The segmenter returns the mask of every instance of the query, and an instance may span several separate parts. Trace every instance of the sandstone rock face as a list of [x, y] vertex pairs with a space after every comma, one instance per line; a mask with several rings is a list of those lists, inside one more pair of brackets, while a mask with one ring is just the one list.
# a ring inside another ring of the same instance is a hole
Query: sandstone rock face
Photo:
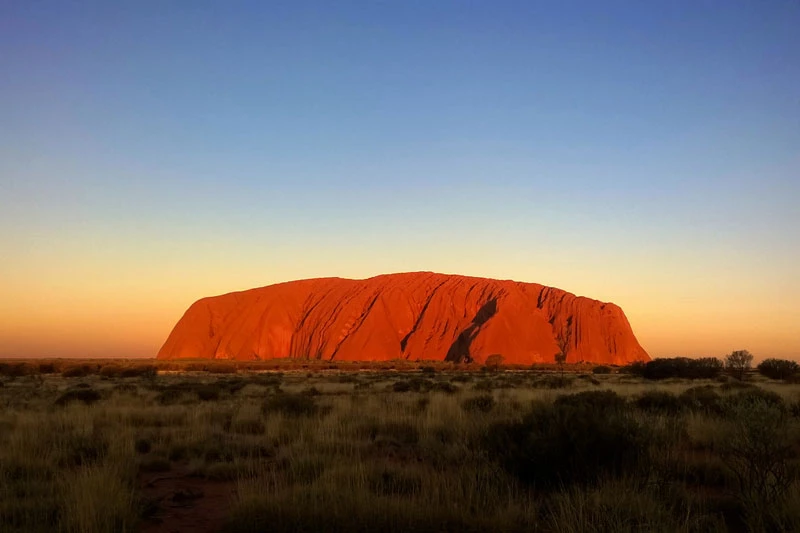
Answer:
[[195, 358], [250, 360], [291, 357], [342, 360], [382, 361], [396, 359], [483, 362], [488, 356], [500, 353], [508, 364], [553, 363], [555, 354], [562, 350], [567, 354], [567, 362], [588, 362], [616, 364], [650, 360], [648, 355], [637, 341], [622, 310], [614, 304], [601, 302], [538, 284], [422, 272], [384, 275], [364, 280], [329, 278], [296, 281], [202, 299], [192, 305], [174, 328], [158, 354], [158, 359]]

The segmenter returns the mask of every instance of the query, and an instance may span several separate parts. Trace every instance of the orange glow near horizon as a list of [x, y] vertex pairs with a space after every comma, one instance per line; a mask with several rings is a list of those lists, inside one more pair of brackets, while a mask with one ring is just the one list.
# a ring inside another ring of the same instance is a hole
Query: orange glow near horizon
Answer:
[[741, 348], [756, 356], [800, 359], [800, 178], [798, 104], [798, 2], [747, 2], [718, 9], [697, 9], [693, 2], [632, 2], [612, 13], [604, 2], [545, 7], [536, 2], [496, 3], [384, 2], [367, 8], [347, 3], [252, 2], [237, 9], [216, 1], [190, 11], [181, 2], [108, 2], [103, 10], [65, 1], [56, 9], [25, 1], [3, 3], [0, 35], [0, 357], [153, 357], [190, 304], [202, 297], [312, 277], [365, 278], [381, 274], [427, 271], [538, 283], [621, 306], [640, 344], [652, 356], [721, 356]]
[[[192, 302], [201, 297], [291, 280], [287, 277], [258, 282], [258, 272], [246, 272], [236, 268], [226, 270], [230, 277], [243, 279], [247, 285], [226, 288], [227, 272], [212, 264], [182, 276], [166, 267], [161, 274], [156, 266], [131, 268], [127, 271], [117, 272], [118, 277], [103, 277], [95, 270], [73, 271], [72, 283], [67, 283], [46, 266], [39, 267], [39, 276], [18, 276], [13, 287], [4, 287], [0, 300], [0, 356], [30, 358], [55, 357], [154, 357], [174, 325]], [[572, 292], [605, 301], [613, 301], [623, 308], [639, 341], [652, 357], [681, 356], [721, 356], [735, 349], [748, 349], [759, 359], [770, 357], [797, 358], [800, 348], [794, 327], [800, 317], [788, 296], [761, 292], [761, 298], [750, 298], [747, 306], [737, 305], [749, 295], [734, 291], [684, 286], [680, 292], [664, 286], [652, 285], [645, 290], [627, 275], [593, 281], [574, 273]], [[522, 281], [541, 282], [534, 276], [510, 276], [490, 271], [485, 277], [511, 278]], [[298, 278], [321, 277], [316, 272], [298, 270]], [[357, 278], [368, 277], [373, 273], [349, 276], [334, 269], [330, 274]], [[569, 284], [544, 283], [570, 290]], [[541, 278], [555, 277], [555, 271], [542, 273]], [[39, 279], [50, 279], [51, 283], [39, 283]]]

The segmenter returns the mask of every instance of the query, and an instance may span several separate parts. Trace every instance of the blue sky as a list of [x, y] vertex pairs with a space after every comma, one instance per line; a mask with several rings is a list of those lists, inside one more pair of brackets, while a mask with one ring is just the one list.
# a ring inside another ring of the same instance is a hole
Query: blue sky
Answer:
[[[77, 353], [94, 353], [92, 316], [136, 318], [147, 343], [123, 352], [142, 355], [161, 342], [189, 302], [204, 295], [302, 277], [332, 275], [356, 277], [401, 270], [437, 270], [539, 282], [622, 304], [645, 347], [657, 354], [723, 352], [749, 342], [764, 353], [800, 354], [800, 341], [785, 330], [800, 318], [800, 288], [796, 272], [800, 251], [800, 3], [779, 0], [762, 2], [57, 2], [5, 2], [0, 9], [0, 243], [7, 254], [0, 275], [9, 280], [0, 310], [0, 341], [17, 353], [44, 353], [17, 333], [25, 323], [26, 339], [52, 335]], [[67, 318], [77, 305], [87, 315], [77, 326]], [[79, 338], [62, 341], [53, 331], [71, 331]], [[38, 315], [44, 301], [59, 311]]]

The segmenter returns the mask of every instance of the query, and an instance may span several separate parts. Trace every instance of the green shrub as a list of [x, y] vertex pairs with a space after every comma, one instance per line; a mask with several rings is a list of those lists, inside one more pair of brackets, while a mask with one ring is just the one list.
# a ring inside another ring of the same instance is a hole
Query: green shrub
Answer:
[[634, 401], [636, 407], [646, 412], [662, 414], [674, 415], [681, 411], [684, 405], [682, 401], [675, 395], [665, 391], [654, 390], [645, 392], [638, 396]]
[[490, 456], [498, 460], [507, 471], [524, 482], [543, 489], [551, 489], [576, 483], [595, 483], [603, 476], [635, 472], [647, 455], [649, 436], [644, 428], [630, 415], [621, 398], [611, 399], [615, 394], [606, 395], [598, 390], [578, 395], [563, 396], [554, 405], [538, 404], [519, 422], [498, 423], [491, 426], [483, 443]]
[[560, 396], [555, 399], [554, 405], [558, 407], [569, 407], [587, 410], [592, 410], [601, 412], [616, 411], [620, 411], [626, 407], [625, 399], [612, 391], [604, 390], [606, 391], [588, 391]]
[[768, 378], [779, 380], [787, 380], [793, 378], [796, 374], [800, 373], [800, 365], [794, 361], [777, 359], [766, 359], [760, 363], [757, 367], [758, 372]]
[[706, 386], [691, 387], [682, 393], [679, 398], [681, 403], [687, 408], [691, 410], [717, 414], [721, 412], [721, 397], [716, 391], [713, 386], [706, 385]]
[[611, 368], [608, 366], [602, 365], [600, 365], [593, 368], [592, 371], [593, 374], [602, 375], [611, 373]]
[[725, 398], [721, 406], [723, 411], [729, 416], [735, 416], [742, 409], [762, 404], [781, 411], [787, 411], [787, 405], [779, 394], [756, 387], [755, 388], [742, 390]]

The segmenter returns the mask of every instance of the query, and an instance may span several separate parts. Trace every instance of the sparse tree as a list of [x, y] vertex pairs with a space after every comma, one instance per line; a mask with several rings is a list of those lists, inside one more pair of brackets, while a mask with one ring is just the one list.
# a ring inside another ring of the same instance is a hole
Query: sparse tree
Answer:
[[796, 457], [786, 411], [761, 400], [755, 402], [733, 403], [729, 405], [730, 419], [721, 438], [720, 453], [722, 460], [735, 476], [736, 495], [744, 506], [749, 519], [762, 520], [773, 506], [785, 500], [790, 488], [797, 478], [797, 472], [792, 467], [792, 463]]
[[499, 370], [500, 366], [504, 363], [504, 357], [499, 354], [492, 354], [487, 357], [484, 364], [487, 370], [495, 371]]
[[566, 354], [562, 351], [558, 351], [554, 357], [555, 361], [559, 368], [560, 373], [563, 380], [564, 374], [564, 365], [566, 361]]
[[750, 368], [753, 360], [753, 356], [748, 350], [737, 350], [725, 357], [725, 367], [732, 376], [739, 380], [743, 380], [746, 373]]
[[559, 350], [554, 357], [556, 363], [559, 367], [562, 379], [564, 375], [564, 366], [570, 346], [572, 321], [572, 317], [568, 318], [565, 326], [557, 336], [556, 340]]

